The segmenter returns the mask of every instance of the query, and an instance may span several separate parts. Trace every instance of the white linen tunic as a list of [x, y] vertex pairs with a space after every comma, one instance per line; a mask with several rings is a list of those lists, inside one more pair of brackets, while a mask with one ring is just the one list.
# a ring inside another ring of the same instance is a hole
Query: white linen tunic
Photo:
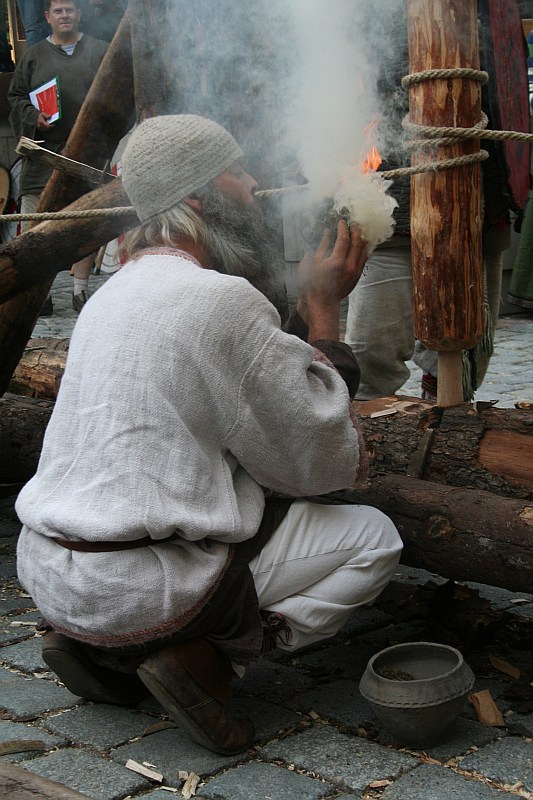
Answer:
[[[276, 309], [244, 279], [223, 275], [178, 256], [148, 251], [129, 263], [96, 292], [81, 313], [72, 336], [65, 373], [45, 438], [37, 473], [21, 491], [15, 508], [23, 524], [18, 547], [18, 576], [46, 619], [56, 628], [88, 643], [109, 647], [155, 638], [177, 629], [196, 613], [225, 570], [229, 543], [246, 540], [257, 533], [264, 507], [264, 487], [295, 497], [325, 493], [353, 485], [359, 468], [359, 439], [349, 417], [350, 402], [346, 385], [336, 371], [315, 360], [314, 347], [282, 331]], [[180, 535], [170, 542], [116, 553], [71, 552], [52, 541], [54, 537], [90, 541], [131, 540], [148, 536], [160, 541], [176, 532]]]

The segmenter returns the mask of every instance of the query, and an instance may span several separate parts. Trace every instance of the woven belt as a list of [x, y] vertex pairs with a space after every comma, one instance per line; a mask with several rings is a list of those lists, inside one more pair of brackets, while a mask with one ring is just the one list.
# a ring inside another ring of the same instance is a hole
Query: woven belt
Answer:
[[161, 540], [154, 540], [149, 535], [139, 539], [119, 541], [105, 541], [95, 542], [66, 540], [53, 537], [52, 541], [67, 549], [76, 551], [97, 553], [100, 552], [110, 552], [134, 549], [154, 545], [160, 542], [165, 542], [170, 540], [175, 535]]

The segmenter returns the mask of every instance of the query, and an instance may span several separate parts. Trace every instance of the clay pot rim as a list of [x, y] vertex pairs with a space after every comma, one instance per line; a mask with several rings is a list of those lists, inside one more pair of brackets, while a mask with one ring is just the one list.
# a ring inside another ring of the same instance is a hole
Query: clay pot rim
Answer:
[[[385, 648], [371, 657], [367, 664], [367, 668], [378, 681], [393, 685], [400, 684], [411, 686], [415, 684], [430, 684], [433, 682], [441, 681], [451, 675], [463, 666], [464, 660], [462, 653], [452, 646], [438, 643], [422, 641], [402, 643]], [[455, 655], [457, 660], [450, 670], [428, 678], [416, 678], [408, 681], [388, 678], [379, 674], [374, 668], [374, 663], [381, 657], [403, 650], [409, 650], [417, 647], [434, 648], [435, 650], [447, 650]]]

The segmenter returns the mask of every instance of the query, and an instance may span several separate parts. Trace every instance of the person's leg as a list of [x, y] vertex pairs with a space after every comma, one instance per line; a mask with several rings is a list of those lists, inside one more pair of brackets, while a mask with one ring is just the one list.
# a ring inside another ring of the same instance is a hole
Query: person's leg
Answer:
[[89, 298], [88, 286], [89, 278], [93, 267], [95, 254], [93, 253], [77, 262], [72, 265], [71, 270], [74, 279], [73, 286], [73, 295], [72, 300], [73, 308], [79, 313]]
[[483, 252], [487, 297], [491, 321], [492, 340], [490, 349], [476, 347], [476, 387], [479, 388], [486, 374], [489, 364], [493, 347], [494, 335], [498, 322], [501, 297], [504, 252], [511, 246], [511, 224], [505, 224], [501, 226], [492, 226], [485, 231], [483, 237]]
[[411, 359], [414, 347], [411, 254], [408, 238], [397, 237], [397, 244], [379, 248], [370, 256], [361, 278], [349, 297], [345, 342], [352, 348], [361, 369], [361, 381], [356, 398], [362, 400], [393, 395], [409, 378], [410, 372], [405, 362]]
[[26, 47], [30, 47], [48, 36], [51, 31], [50, 27], [46, 21], [44, 14], [44, 4], [43, 0], [17, 0], [18, 6], [25, 30], [26, 40]]
[[292, 650], [335, 635], [354, 609], [375, 599], [389, 582], [398, 563], [402, 545], [399, 534], [390, 519], [377, 509], [358, 505], [322, 505], [304, 501], [294, 502], [286, 517], [263, 549], [250, 563], [261, 610], [283, 615], [290, 631], [277, 642], [281, 648]]

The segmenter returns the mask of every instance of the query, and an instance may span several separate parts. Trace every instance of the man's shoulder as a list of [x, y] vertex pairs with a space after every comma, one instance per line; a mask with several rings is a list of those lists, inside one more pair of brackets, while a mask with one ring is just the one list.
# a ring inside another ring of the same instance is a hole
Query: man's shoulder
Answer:
[[109, 48], [109, 42], [96, 38], [84, 33], [80, 41], [85, 49], [89, 49], [104, 52]]

